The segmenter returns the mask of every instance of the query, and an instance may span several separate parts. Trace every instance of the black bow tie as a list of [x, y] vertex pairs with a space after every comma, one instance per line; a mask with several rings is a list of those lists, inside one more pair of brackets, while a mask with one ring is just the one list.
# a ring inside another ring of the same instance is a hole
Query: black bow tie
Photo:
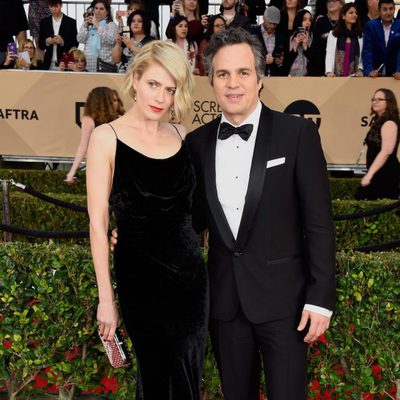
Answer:
[[249, 138], [251, 134], [253, 129], [253, 125], [251, 124], [247, 124], [237, 127], [235, 127], [228, 123], [224, 122], [220, 124], [218, 138], [222, 140], [224, 140], [228, 138], [234, 134], [238, 134], [243, 140], [247, 141]]

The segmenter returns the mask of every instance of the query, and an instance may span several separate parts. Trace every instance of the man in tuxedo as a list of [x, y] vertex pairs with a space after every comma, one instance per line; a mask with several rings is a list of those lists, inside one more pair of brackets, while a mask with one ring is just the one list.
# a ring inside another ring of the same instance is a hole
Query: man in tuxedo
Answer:
[[59, 70], [58, 64], [63, 54], [73, 47], [78, 47], [76, 20], [63, 14], [61, 10], [62, 6], [62, 0], [48, 0], [49, 7], [51, 15], [42, 19], [40, 23], [39, 36], [39, 48], [45, 51], [43, 66], [47, 70]]
[[363, 61], [364, 75], [374, 78], [380, 76], [392, 76], [396, 79], [400, 79], [400, 20], [394, 19], [395, 5], [393, 0], [379, 0], [378, 6], [379, 10], [379, 17], [368, 22], [365, 26], [363, 38], [362, 61]]
[[210, 331], [225, 400], [257, 400], [260, 384], [261, 361], [264, 365], [268, 400], [303, 400], [307, 398], [306, 379], [307, 344], [313, 342], [328, 328], [335, 301], [335, 259], [334, 232], [325, 160], [316, 126], [311, 121], [271, 110], [259, 101], [265, 64], [265, 57], [258, 39], [242, 29], [224, 31], [214, 35], [205, 49], [204, 58], [215, 97], [222, 110], [222, 116], [192, 132], [186, 138], [196, 171], [197, 185], [193, 201], [193, 223], [197, 230], [209, 229], [208, 267], [210, 278], [211, 302]]

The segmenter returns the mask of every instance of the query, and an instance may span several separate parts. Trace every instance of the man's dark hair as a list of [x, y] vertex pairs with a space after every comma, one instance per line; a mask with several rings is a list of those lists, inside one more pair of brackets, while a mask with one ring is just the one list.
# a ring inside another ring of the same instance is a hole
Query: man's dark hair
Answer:
[[381, 8], [382, 4], [393, 4], [393, 6], [395, 5], [394, 0], [379, 0], [378, 7], [379, 11]]
[[47, 0], [47, 4], [50, 6], [54, 6], [60, 4], [62, 5], [62, 0]]
[[203, 56], [205, 68], [211, 83], [213, 82], [213, 68], [212, 61], [217, 52], [224, 47], [239, 44], [248, 44], [253, 52], [257, 77], [259, 81], [264, 77], [265, 65], [265, 55], [264, 50], [258, 38], [248, 32], [242, 28], [229, 28], [212, 35], [204, 50]]

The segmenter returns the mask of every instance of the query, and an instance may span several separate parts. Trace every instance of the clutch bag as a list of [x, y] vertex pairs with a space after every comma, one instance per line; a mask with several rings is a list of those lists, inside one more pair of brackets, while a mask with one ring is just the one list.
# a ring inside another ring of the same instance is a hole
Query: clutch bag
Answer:
[[115, 333], [113, 339], [110, 341], [106, 341], [99, 335], [103, 345], [108, 358], [112, 367], [116, 368], [125, 367], [129, 366], [131, 359], [127, 347], [125, 343], [120, 329], [118, 328]]

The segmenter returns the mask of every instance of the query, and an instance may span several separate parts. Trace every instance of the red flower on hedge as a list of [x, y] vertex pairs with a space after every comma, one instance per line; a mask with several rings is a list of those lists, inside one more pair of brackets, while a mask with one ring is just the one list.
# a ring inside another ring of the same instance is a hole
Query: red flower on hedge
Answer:
[[327, 345], [327, 341], [325, 335], [326, 334], [322, 334], [319, 338], [319, 341], [325, 345]]
[[349, 326], [349, 329], [348, 330], [350, 335], [354, 335], [353, 334], [355, 330], [355, 326], [352, 322]]
[[13, 341], [10, 339], [5, 339], [4, 338], [3, 343], [4, 348], [9, 349], [13, 348], [12, 347]]

